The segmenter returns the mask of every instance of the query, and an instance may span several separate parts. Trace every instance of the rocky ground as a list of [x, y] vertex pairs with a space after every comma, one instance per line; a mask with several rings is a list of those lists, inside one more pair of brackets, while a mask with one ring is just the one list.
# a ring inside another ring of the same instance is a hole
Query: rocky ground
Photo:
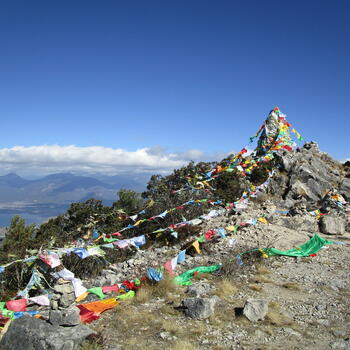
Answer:
[[[244, 247], [268, 244], [275, 233], [275, 247], [283, 249], [304, 243], [312, 233], [291, 230], [276, 224], [262, 225], [242, 229], [237, 235], [217, 242], [210, 250], [196, 257], [187, 259], [187, 264], [180, 269], [192, 268], [196, 266], [224, 262], [224, 271], [218, 274], [198, 276], [191, 287], [176, 287], [168, 282], [158, 288], [149, 288], [139, 292], [135, 300], [122, 303], [113, 310], [104, 314], [102, 318], [90, 326], [100, 334], [91, 344], [85, 342], [84, 349], [218, 349], [326, 349], [350, 349], [349, 331], [350, 311], [349, 307], [350, 285], [349, 281], [350, 235], [332, 236], [332, 240], [344, 242], [344, 245], [329, 245], [319, 251], [316, 257], [297, 258], [285, 257], [273, 257], [248, 261], [241, 267], [233, 267], [234, 256]], [[261, 300], [266, 310], [262, 310], [261, 319], [251, 322], [243, 313], [244, 305], [251, 299]], [[201, 306], [195, 305], [193, 315], [183, 308], [187, 299], [198, 297], [202, 302]], [[232, 246], [232, 238], [236, 239], [238, 243]], [[231, 220], [226, 217], [215, 220]], [[275, 220], [283, 222], [283, 218]]]

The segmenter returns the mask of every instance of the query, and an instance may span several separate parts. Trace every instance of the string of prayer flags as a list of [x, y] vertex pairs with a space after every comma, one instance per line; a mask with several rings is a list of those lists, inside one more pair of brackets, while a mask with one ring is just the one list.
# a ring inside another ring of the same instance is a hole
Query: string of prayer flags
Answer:
[[178, 255], [177, 259], [177, 263], [179, 264], [185, 261], [186, 251], [187, 250], [182, 250]]
[[163, 269], [156, 269], [151, 267], [147, 269], [147, 275], [149, 279], [154, 281], [158, 282], [163, 279]]
[[115, 285], [107, 286], [102, 287], [102, 292], [106, 294], [106, 293], [110, 293], [113, 292], [118, 293], [119, 289], [119, 287], [116, 283]]
[[83, 259], [89, 256], [88, 251], [84, 248], [74, 248], [73, 250], [73, 254], [74, 253], [77, 255], [82, 259]]
[[117, 298], [119, 300], [127, 300], [133, 298], [135, 295], [135, 291], [131, 290], [130, 291], [124, 294], [118, 295]]
[[191, 279], [195, 274], [212, 273], [220, 269], [222, 265], [218, 264], [219, 265], [204, 266], [200, 266], [193, 269], [187, 271], [178, 276], [174, 279], [176, 284], [183, 285], [190, 285], [192, 284]]
[[197, 254], [200, 254], [201, 252], [198, 240], [196, 242], [195, 240], [192, 244], [192, 245], [196, 251]]
[[265, 217], [259, 217], [258, 220], [260, 222], [266, 224], [268, 223]]
[[82, 304], [77, 305], [77, 306], [80, 310], [80, 318], [83, 323], [89, 323], [99, 318], [101, 313], [107, 310], [114, 308], [118, 303], [116, 299], [117, 298], [109, 298], [111, 299], [106, 299], [99, 301]]
[[314, 254], [318, 252], [322, 247], [329, 244], [333, 244], [333, 241], [330, 241], [323, 238], [316, 234], [314, 234], [314, 236], [308, 241], [302, 245], [298, 247], [294, 248], [284, 251], [279, 250], [275, 248], [269, 248], [263, 249], [267, 256], [280, 255], [284, 256], [299, 257], [303, 257], [310, 256], [310, 254]]
[[[169, 274], [173, 275], [174, 272], [173, 272], [177, 264], [177, 258], [177, 257], [175, 258], [176, 260], [172, 259], [169, 260], [165, 262], [164, 266], [164, 270], [168, 272]], [[175, 261], [175, 266], [173, 266], [173, 261]]]
[[50, 306], [50, 301], [48, 295], [41, 295], [39, 296], [31, 297], [27, 300], [30, 301], [32, 303], [39, 304], [37, 305], [44, 306]]
[[230, 232], [235, 232], [233, 233], [237, 232], [238, 226], [236, 225], [230, 225], [225, 228], [225, 229]]
[[30, 279], [26, 287], [21, 291], [17, 293], [17, 296], [20, 296], [24, 298], [28, 298], [29, 292], [34, 286], [38, 287], [43, 289], [41, 283], [42, 275], [38, 272], [36, 268], [34, 268]]
[[27, 303], [27, 299], [17, 299], [15, 300], [11, 300], [6, 302], [6, 308], [11, 311], [26, 311]]
[[61, 263], [58, 254], [53, 252], [47, 251], [45, 251], [39, 255], [39, 258], [48, 265], [52, 268], [54, 268], [60, 265], [61, 265]]
[[226, 238], [226, 230], [224, 228], [221, 228], [217, 229], [217, 231], [221, 237], [222, 238]]
[[214, 236], [215, 232], [212, 228], [211, 230], [208, 230], [205, 234], [204, 236], [206, 240], [209, 240]]
[[104, 299], [106, 296], [103, 291], [102, 288], [103, 287], [94, 287], [89, 289], [88, 288], [87, 292], [94, 294], [100, 298], [100, 299]]

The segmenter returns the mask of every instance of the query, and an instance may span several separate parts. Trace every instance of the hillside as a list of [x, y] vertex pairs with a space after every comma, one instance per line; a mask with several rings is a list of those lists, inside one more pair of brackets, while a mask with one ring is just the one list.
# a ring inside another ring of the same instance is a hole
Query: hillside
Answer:
[[[256, 150], [247, 156], [247, 148], [217, 163], [190, 164], [166, 177], [152, 176], [142, 199], [132, 192], [127, 192], [114, 207], [106, 207], [96, 200], [71, 206], [67, 213], [36, 229], [25, 225], [19, 219], [10, 231], [23, 243], [14, 249], [17, 240], [9, 240], [5, 246], [0, 274], [2, 290], [1, 321], [4, 326], [0, 349], [80, 349], [217, 349], [345, 349], [350, 347], [348, 261], [350, 257], [349, 190], [349, 167], [334, 160], [319, 149], [315, 142], [303, 142], [301, 135], [289, 124], [279, 109], [275, 107], [252, 140], [258, 139]], [[299, 146], [292, 140], [291, 133], [299, 140]]]

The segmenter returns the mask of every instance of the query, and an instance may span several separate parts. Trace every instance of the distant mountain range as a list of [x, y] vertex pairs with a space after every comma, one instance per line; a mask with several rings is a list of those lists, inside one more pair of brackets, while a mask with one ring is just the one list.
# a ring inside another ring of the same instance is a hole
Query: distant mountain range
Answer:
[[12, 216], [17, 214], [23, 216], [28, 222], [33, 222], [38, 223], [64, 212], [72, 202], [84, 201], [90, 198], [102, 199], [106, 205], [110, 205], [113, 201], [117, 200], [117, 192], [122, 188], [126, 188], [141, 192], [146, 189], [146, 184], [150, 176], [149, 174], [127, 175], [105, 176], [98, 175], [94, 176], [81, 176], [68, 173], [61, 173], [49, 175], [39, 179], [33, 180], [24, 179], [16, 174], [12, 173], [0, 177], [0, 226], [4, 226], [8, 225]]

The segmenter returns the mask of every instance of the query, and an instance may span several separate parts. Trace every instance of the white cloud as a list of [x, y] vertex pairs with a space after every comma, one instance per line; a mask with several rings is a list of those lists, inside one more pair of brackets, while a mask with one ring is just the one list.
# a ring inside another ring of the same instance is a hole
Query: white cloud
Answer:
[[108, 175], [114, 175], [132, 171], [134, 173], [142, 172], [159, 173], [166, 173], [175, 168], [179, 168], [192, 160], [196, 161], [217, 160], [221, 159], [220, 154], [208, 155], [201, 151], [195, 149], [177, 153], [166, 153], [164, 149], [160, 146], [139, 149], [135, 151], [130, 151], [122, 149], [116, 149], [99, 146], [84, 147], [80, 147], [73, 145], [67, 146], [53, 145], [29, 146], [28, 147], [20, 146], [0, 149], [0, 155], [1, 175], [12, 172], [22, 175], [43, 175], [60, 172], [85, 173], [100, 173]]

